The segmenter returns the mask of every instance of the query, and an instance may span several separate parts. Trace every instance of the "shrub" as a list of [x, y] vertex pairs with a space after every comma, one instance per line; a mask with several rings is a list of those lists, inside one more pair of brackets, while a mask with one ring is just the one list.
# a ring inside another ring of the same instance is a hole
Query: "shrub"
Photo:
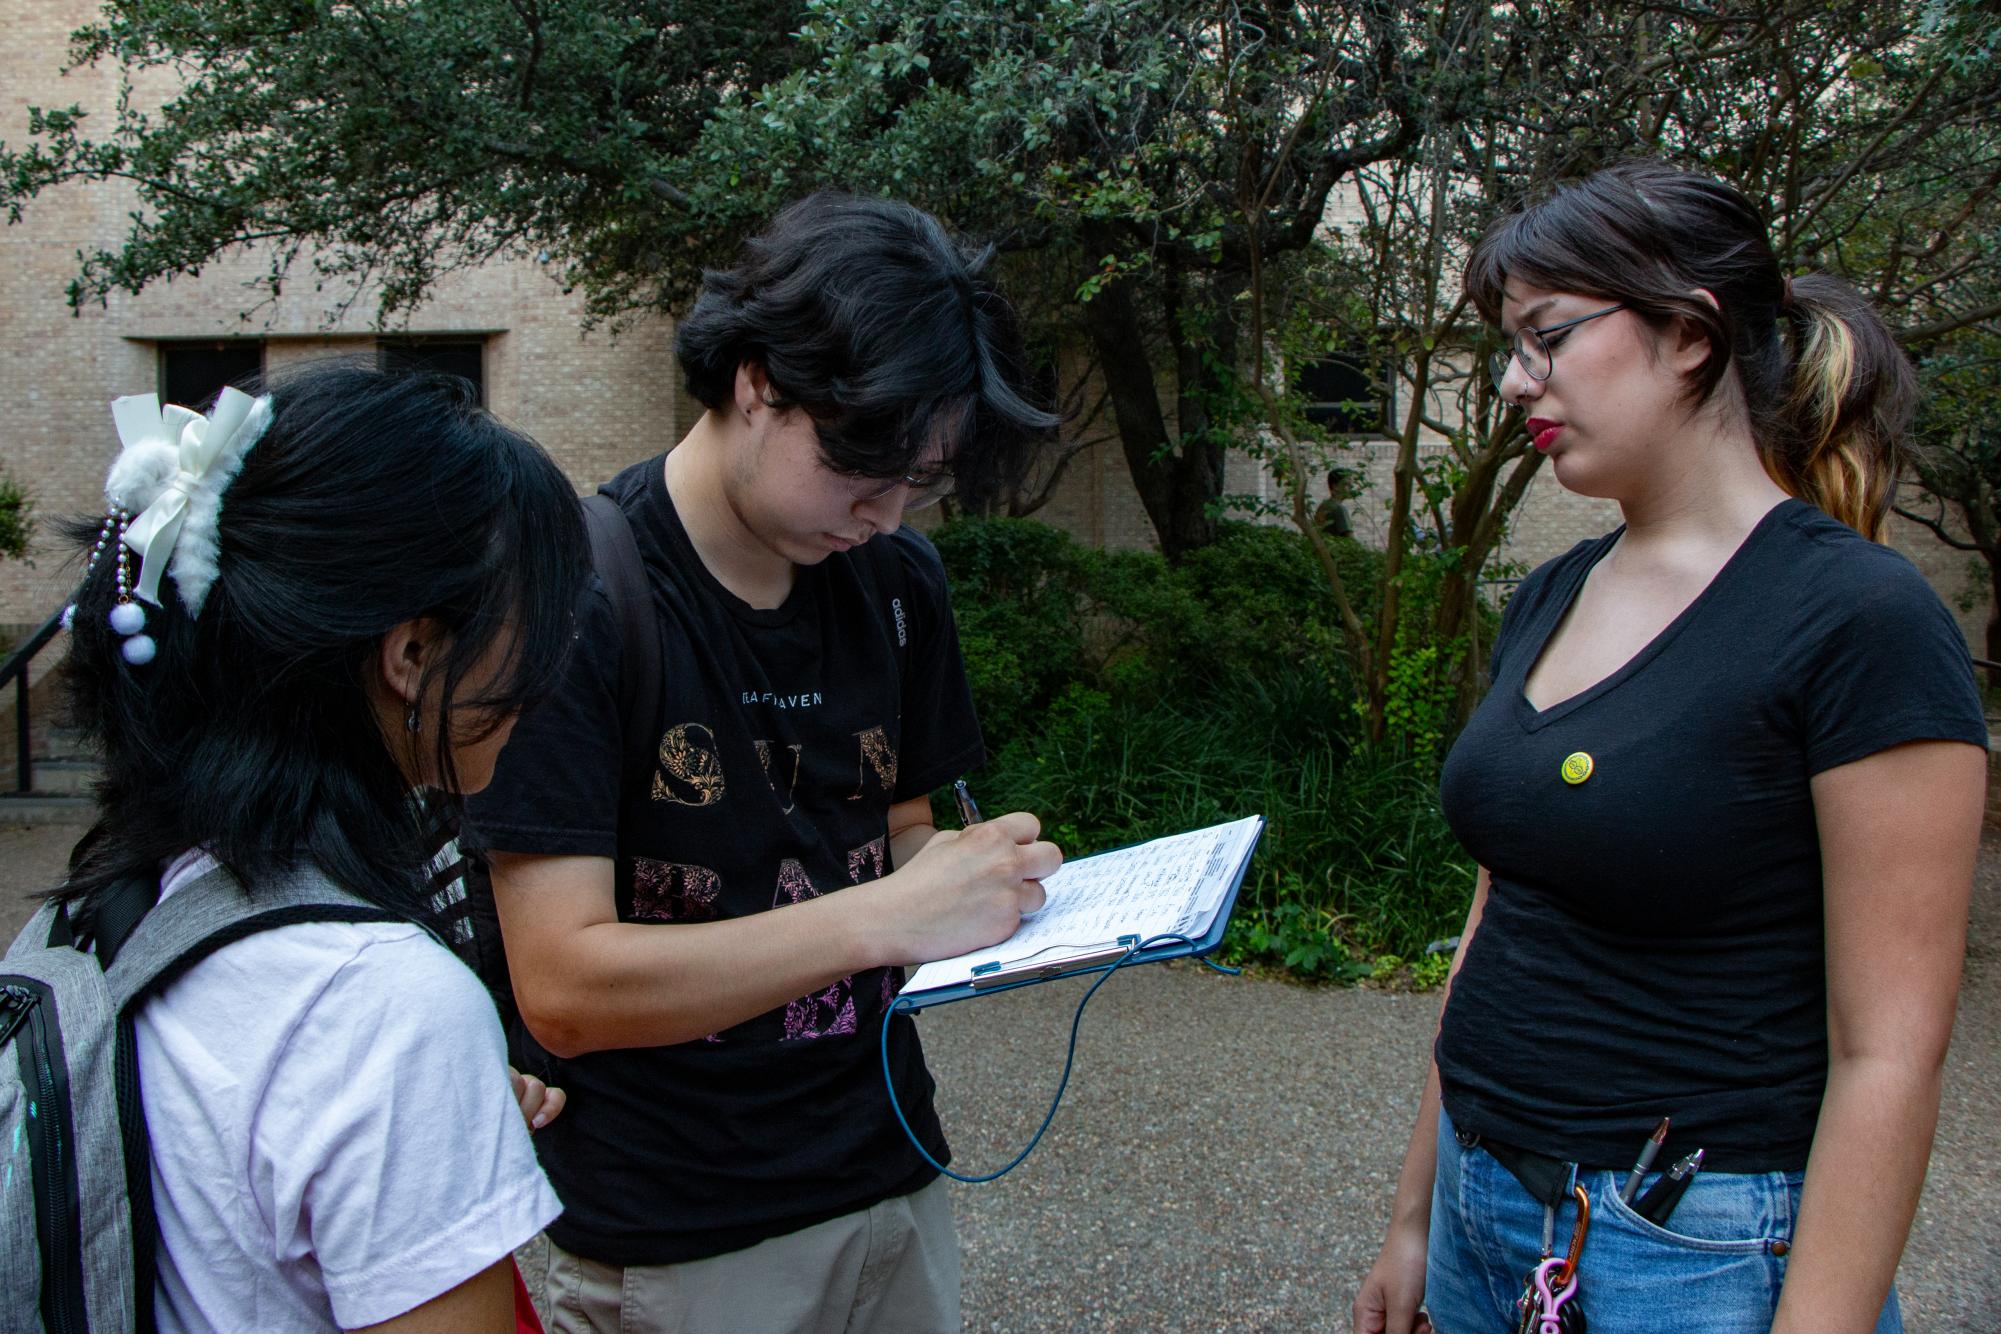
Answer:
[[1027, 519], [957, 519], [942, 526], [933, 536], [952, 582], [954, 610], [975, 701], [990, 747], [1034, 726], [1064, 688], [1078, 680], [1083, 650], [1083, 604], [1089, 554], [1062, 531]]
[[0, 471], [0, 555], [20, 560], [25, 557], [32, 533], [31, 515], [33, 502], [10, 476]]
[[[1427, 942], [1458, 930], [1474, 873], [1439, 816], [1429, 766], [1357, 750], [1358, 724], [1331, 593], [1305, 540], [1286, 529], [1227, 524], [1219, 541], [1173, 568], [1152, 553], [1099, 553], [1033, 521], [956, 519], [935, 535], [952, 581], [968, 669], [992, 756], [979, 793], [987, 808], [1035, 810], [1055, 840], [1071, 851], [1096, 851], [1253, 813], [1264, 814], [1269, 827], [1242, 894], [1226, 950], [1236, 958], [1271, 962], [1303, 976], [1338, 979], [1366, 975], [1376, 955], [1418, 956]], [[1381, 556], [1353, 543], [1340, 543], [1344, 572], [1372, 617], [1380, 594]]]

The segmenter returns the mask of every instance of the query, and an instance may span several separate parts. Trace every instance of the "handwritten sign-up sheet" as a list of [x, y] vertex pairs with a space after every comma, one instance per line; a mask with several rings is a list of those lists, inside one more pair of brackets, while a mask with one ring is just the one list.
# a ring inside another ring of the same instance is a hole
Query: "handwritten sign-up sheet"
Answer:
[[1101, 952], [1129, 935], [1144, 940], [1163, 933], [1196, 937], [1208, 930], [1259, 832], [1261, 819], [1252, 817], [1067, 862], [1043, 883], [1048, 900], [1041, 910], [1025, 918], [1016, 933], [1005, 942], [949, 959], [929, 963], [910, 974], [906, 994], [965, 984], [981, 965], [998, 962], [1005, 968], [1025, 964], [1044, 964]]

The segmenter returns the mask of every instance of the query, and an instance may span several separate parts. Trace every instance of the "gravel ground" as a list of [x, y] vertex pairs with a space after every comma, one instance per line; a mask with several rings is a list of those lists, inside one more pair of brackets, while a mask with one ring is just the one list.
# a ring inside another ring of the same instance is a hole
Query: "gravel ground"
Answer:
[[[1044, 1143], [1018, 1170], [991, 1185], [954, 1187], [966, 1265], [966, 1329], [980, 1334], [1040, 1334], [1057, 1331], [1337, 1331], [1380, 1237], [1435, 1016], [1435, 998], [1222, 977], [1185, 963], [1137, 969], [1108, 983], [1087, 1012], [1072, 1085]], [[1909, 1330], [1916, 1334], [2001, 1332], [2001, 1058], [2001, 835], [1989, 834], [1978, 875], [1966, 976], [1929, 1180], [1899, 1276]], [[935, 1010], [921, 1018], [960, 1172], [988, 1171], [1006, 1161], [1036, 1129], [1060, 1070], [1064, 1038], [1081, 984], [1060, 983]], [[18, 896], [59, 876], [74, 828], [0, 828], [0, 930], [9, 939], [28, 909]]]

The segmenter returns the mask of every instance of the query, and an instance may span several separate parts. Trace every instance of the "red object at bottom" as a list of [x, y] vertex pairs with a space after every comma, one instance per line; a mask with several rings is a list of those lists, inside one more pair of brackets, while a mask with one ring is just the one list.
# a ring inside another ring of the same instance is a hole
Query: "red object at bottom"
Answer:
[[513, 1267], [516, 1320], [516, 1334], [545, 1334], [544, 1328], [532, 1303], [523, 1277], [517, 1263]]

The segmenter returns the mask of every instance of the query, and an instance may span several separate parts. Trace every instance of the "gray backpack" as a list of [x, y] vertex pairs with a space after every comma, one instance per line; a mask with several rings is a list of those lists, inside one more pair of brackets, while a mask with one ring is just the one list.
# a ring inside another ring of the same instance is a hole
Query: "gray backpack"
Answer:
[[155, 1234], [147, 1131], [141, 1103], [131, 1017], [146, 998], [223, 945], [277, 926], [310, 921], [399, 920], [395, 914], [350, 894], [319, 874], [303, 870], [247, 892], [230, 873], [216, 869], [157, 904], [158, 883], [134, 879], [106, 894], [91, 923], [75, 921], [54, 903], [43, 905], [0, 960], [0, 1334], [40, 1330], [52, 1334], [143, 1334], [154, 1329]]

